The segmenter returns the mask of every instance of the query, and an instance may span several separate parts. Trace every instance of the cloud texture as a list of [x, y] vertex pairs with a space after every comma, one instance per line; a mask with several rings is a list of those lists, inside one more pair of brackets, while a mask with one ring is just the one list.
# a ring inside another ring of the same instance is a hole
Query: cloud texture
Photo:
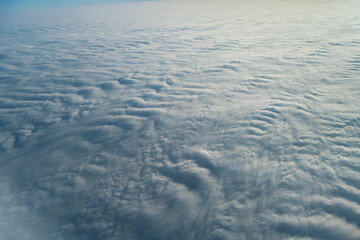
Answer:
[[360, 137], [360, 103], [359, 96], [360, 44], [359, 6], [341, 2], [306, 4], [285, 3], [276, 5], [233, 3], [228, 5], [172, 2], [149, 2], [69, 9], [60, 12], [51, 10], [25, 15], [0, 23], [0, 239], [140, 239], [358, 239], [360, 235]]

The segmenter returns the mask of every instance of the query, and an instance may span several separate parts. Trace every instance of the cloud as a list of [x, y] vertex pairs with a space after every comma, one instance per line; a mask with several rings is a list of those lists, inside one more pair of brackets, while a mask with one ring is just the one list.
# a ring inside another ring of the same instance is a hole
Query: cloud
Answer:
[[[28, 14], [0, 26], [0, 239], [207, 239], [355, 239], [359, 234], [360, 198], [358, 166], [359, 106], [357, 82], [358, 42], [354, 33], [358, 27], [354, 12], [347, 15], [332, 8], [294, 9], [289, 16], [289, 8], [277, 9], [259, 4], [256, 8], [235, 3], [231, 8], [212, 4], [173, 2], [143, 2], [107, 6], [76, 8], [59, 11], [39, 11], [36, 16]], [[338, 2], [344, 9], [349, 5]]]
[[278, 228], [279, 231], [292, 236], [303, 236], [318, 239], [337, 239], [341, 238], [348, 239], [357, 239], [360, 233], [358, 228], [354, 225], [350, 225], [339, 219], [334, 218], [330, 216], [326, 216], [322, 217], [319, 216], [315, 217], [300, 218], [298, 217], [290, 218], [284, 222], [279, 223]]

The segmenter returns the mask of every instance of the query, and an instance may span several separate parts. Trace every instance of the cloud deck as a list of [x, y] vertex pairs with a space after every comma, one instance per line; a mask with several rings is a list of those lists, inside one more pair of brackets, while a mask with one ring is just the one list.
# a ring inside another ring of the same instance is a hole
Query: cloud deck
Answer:
[[302, 9], [292, 8], [290, 2], [282, 8], [235, 4], [231, 7], [210, 5], [205, 7], [200, 3], [158, 2], [144, 2], [95, 7], [72, 8], [60, 11], [44, 10], [36, 15], [22, 16], [0, 28], [0, 239], [290, 239], [358, 239], [360, 235], [360, 180], [358, 160], [360, 156], [359, 51], [359, 21], [355, 13], [359, 6], [347, 3], [305, 4]]

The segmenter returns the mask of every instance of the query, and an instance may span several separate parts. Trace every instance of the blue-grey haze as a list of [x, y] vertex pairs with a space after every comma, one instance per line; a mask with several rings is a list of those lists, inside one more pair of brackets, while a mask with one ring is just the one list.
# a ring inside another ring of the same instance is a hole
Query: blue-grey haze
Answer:
[[200, 1], [162, 1], [37, 11], [15, 16], [0, 23], [0, 240], [150, 240], [181, 239], [186, 240], [255, 239], [360, 239], [360, 3], [348, 1], [241, 1], [210, 2]]
[[124, 2], [148, 1], [150, 0], [60, 0], [62, 1], [56, 0], [0, 0], [0, 13], [6, 12], [6, 11], [38, 9], [57, 8], [75, 6], [97, 5], [104, 4], [112, 4]]

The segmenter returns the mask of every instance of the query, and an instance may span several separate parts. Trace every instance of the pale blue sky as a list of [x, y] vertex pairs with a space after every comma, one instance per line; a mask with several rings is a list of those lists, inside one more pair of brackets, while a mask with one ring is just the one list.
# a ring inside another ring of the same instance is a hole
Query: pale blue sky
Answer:
[[102, 4], [117, 3], [122, 2], [137, 1], [139, 0], [64, 0], [60, 1], [56, 0], [0, 0], [0, 9], [39, 9], [43, 8], [64, 7], [68, 6], [89, 5]]

